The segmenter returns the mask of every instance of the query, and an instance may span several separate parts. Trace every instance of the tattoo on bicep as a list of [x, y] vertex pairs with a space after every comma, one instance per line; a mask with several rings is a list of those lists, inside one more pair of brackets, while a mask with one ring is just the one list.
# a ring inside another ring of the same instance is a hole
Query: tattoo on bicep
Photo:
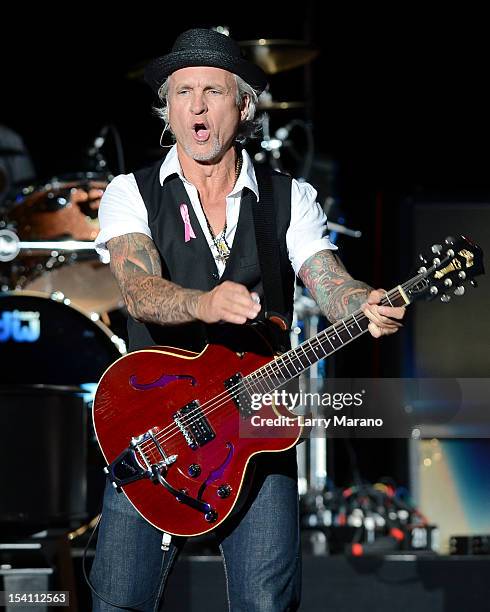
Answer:
[[159, 253], [151, 239], [144, 234], [134, 233], [111, 239], [107, 244], [111, 257], [111, 269], [118, 282], [124, 300], [130, 314], [137, 319], [161, 324], [182, 323], [195, 319], [197, 310], [197, 301], [201, 292], [183, 288], [162, 277], [162, 271]]
[[299, 273], [300, 278], [311, 293], [321, 310], [331, 322], [337, 321], [358, 309], [365, 300], [371, 289], [367, 284], [353, 279], [349, 274], [336, 254], [329, 250], [323, 250], [310, 257], [302, 266]]
[[159, 254], [153, 242], [148, 236], [138, 233], [130, 233], [110, 240], [107, 245], [111, 256], [111, 268], [116, 276], [126, 273], [133, 274], [140, 272], [152, 275], [161, 275], [161, 266]]

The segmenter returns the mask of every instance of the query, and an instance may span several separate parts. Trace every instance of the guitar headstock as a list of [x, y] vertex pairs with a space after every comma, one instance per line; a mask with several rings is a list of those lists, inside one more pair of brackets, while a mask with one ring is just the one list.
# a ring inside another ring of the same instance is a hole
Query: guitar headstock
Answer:
[[430, 299], [438, 298], [443, 302], [449, 302], [452, 295], [461, 296], [465, 293], [466, 285], [477, 286], [475, 277], [484, 274], [483, 255], [481, 248], [463, 236], [457, 238], [447, 237], [442, 245], [437, 243], [431, 247], [431, 252], [429, 256], [419, 255], [422, 265], [418, 270], [418, 275], [412, 279], [404, 290], [410, 301], [414, 301], [423, 297]]

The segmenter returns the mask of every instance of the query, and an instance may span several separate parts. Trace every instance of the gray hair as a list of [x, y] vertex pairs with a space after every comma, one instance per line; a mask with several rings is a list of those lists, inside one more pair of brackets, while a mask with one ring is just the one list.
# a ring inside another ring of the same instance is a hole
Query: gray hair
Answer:
[[[237, 86], [236, 103], [237, 107], [241, 108], [245, 97], [248, 97], [249, 101], [248, 111], [246, 116], [240, 123], [236, 137], [236, 141], [243, 142], [248, 138], [253, 138], [257, 136], [261, 128], [261, 122], [256, 116], [258, 101], [258, 92], [238, 75], [234, 74]], [[168, 102], [169, 76], [158, 89], [158, 96], [162, 105], [153, 109], [155, 114], [165, 123], [164, 132], [168, 129], [171, 133], [171, 128], [169, 123]]]

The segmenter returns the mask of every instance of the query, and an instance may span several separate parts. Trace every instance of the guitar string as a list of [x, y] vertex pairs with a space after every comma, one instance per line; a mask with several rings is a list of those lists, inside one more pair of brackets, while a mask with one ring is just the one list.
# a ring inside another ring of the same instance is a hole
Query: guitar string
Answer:
[[[227, 404], [238, 395], [231, 392], [238, 387], [245, 386], [248, 392], [252, 384], [257, 381], [250, 380], [244, 385], [245, 379], [252, 375], [257, 376], [261, 370], [265, 370], [269, 367], [276, 378], [280, 380], [275, 374], [278, 370], [276, 361], [272, 363], [268, 362], [247, 376], [234, 386], [211, 399], [206, 402], [187, 415], [185, 415], [186, 419], [182, 419], [181, 423], [187, 426], [191, 425], [202, 417], [219, 408]], [[289, 356], [291, 364], [293, 362], [289, 354], [296, 351], [305, 344], [309, 344], [318, 362], [318, 357], [314, 351], [314, 341], [317, 347], [322, 346], [319, 340], [321, 336], [326, 336], [328, 340], [336, 338], [334, 334], [328, 335], [333, 331], [338, 334], [334, 328], [348, 318], [353, 317], [357, 324], [358, 316], [361, 323], [368, 319], [359, 309], [347, 317], [339, 321], [316, 336], [312, 339], [306, 341], [297, 347], [281, 355], [280, 359]], [[176, 424], [171, 424], [157, 433], [154, 437], [163, 444], [182, 431]], [[331, 343], [334, 352], [343, 346], [367, 331], [367, 328], [360, 333], [335, 348]], [[140, 448], [145, 451], [148, 448], [153, 448], [153, 443], [151, 439], [143, 443]], [[389, 301], [390, 294], [398, 293], [398, 289], [393, 289], [385, 294]], [[270, 372], [265, 371], [265, 375], [271, 380]], [[175, 431], [165, 439], [166, 434], [171, 432], [172, 428]], [[290, 378], [294, 378], [302, 373], [298, 372]], [[314, 364], [311, 362], [304, 370]], [[302, 349], [306, 356], [309, 361], [306, 351]], [[276, 386], [281, 386], [285, 381]], [[301, 366], [303, 364], [300, 358]], [[220, 403], [221, 399], [225, 400]], [[195, 419], [193, 415], [197, 415]]]
[[[245, 386], [247, 391], [249, 391], [253, 383], [258, 381], [249, 380], [245, 381], [249, 376], [254, 375], [257, 377], [260, 371], [270, 368], [276, 379], [281, 380], [275, 375], [276, 371], [281, 371], [277, 367], [277, 361], [272, 362], [268, 362], [242, 379], [234, 386], [212, 398], [185, 416], [186, 418], [181, 420], [182, 424], [188, 426], [197, 421], [203, 416], [207, 415], [211, 412], [227, 404], [237, 396], [233, 391], [237, 388]], [[334, 334], [328, 335], [333, 331], [338, 334], [334, 328], [348, 318], [353, 317], [357, 324], [358, 316], [361, 323], [368, 319], [359, 309], [347, 317], [339, 321], [316, 336], [312, 339], [304, 342], [299, 346], [284, 353], [279, 359], [289, 356], [291, 364], [293, 362], [289, 354], [295, 352], [305, 344], [309, 344], [317, 361], [319, 360], [314, 351], [314, 342], [317, 347], [322, 345], [319, 340], [321, 336], [327, 337], [328, 340], [336, 338]], [[162, 430], [156, 433], [155, 438], [160, 442], [166, 442], [177, 434], [182, 432], [176, 424], [172, 423]], [[367, 328], [360, 333], [335, 348], [331, 342], [333, 350], [332, 353], [367, 331]], [[147, 440], [141, 445], [140, 449], [152, 448], [153, 444], [152, 440]], [[389, 301], [390, 294], [398, 293], [397, 288], [390, 291], [385, 294]], [[271, 372], [265, 372], [266, 377], [271, 380]], [[168, 438], [162, 437], [171, 432], [169, 430], [175, 430]], [[301, 374], [301, 372], [297, 372], [292, 379]], [[307, 369], [314, 363], [311, 363], [303, 369]], [[283, 381], [275, 387], [280, 386], [287, 381]], [[306, 351], [302, 349], [306, 356], [309, 361]], [[303, 366], [302, 361], [298, 358]], [[220, 403], [221, 399], [225, 400]]]
[[[336, 347], [329, 341], [334, 338], [337, 333], [336, 327], [342, 324], [347, 328], [345, 324], [346, 319], [351, 318], [359, 325], [358, 321], [363, 322], [368, 319], [361, 310], [357, 310], [309, 340], [304, 341], [301, 345], [284, 353], [279, 359], [272, 362], [268, 362], [242, 379], [235, 385], [214, 397], [186, 415], [181, 421], [183, 425], [188, 426], [217, 409], [227, 404], [237, 396], [234, 389], [250, 391], [251, 387], [258, 380], [248, 379], [252, 375], [259, 379], [261, 370], [265, 371], [265, 376], [272, 381], [271, 374], [281, 381], [276, 372], [282, 373], [278, 361], [284, 361], [288, 357], [291, 364], [295, 367], [290, 354], [301, 348], [309, 362], [308, 355], [303, 347], [307, 345], [307, 350], [312, 350], [315, 360], [320, 361], [314, 349], [322, 345], [319, 338], [327, 338], [334, 349], [330, 354], [364, 333], [367, 329], [361, 331], [347, 341]], [[164, 443], [182, 431], [176, 424], [172, 423], [157, 433], [155, 437], [159, 443]], [[140, 449], [145, 451], [149, 448], [153, 449], [153, 443], [151, 439], [142, 443]], [[399, 292], [398, 287], [385, 293], [385, 297], [390, 303], [390, 298]], [[400, 286], [405, 289], [412, 284], [416, 284], [415, 279], [420, 280], [424, 275], [420, 275]], [[293, 375], [291, 379], [300, 376], [301, 371]], [[301, 359], [296, 354], [295, 356], [303, 367]], [[288, 368], [284, 362], [284, 366], [290, 375]], [[314, 362], [308, 365], [304, 370], [311, 366]], [[272, 372], [266, 372], [268, 367]], [[173, 431], [168, 437], [164, 437]], [[279, 386], [287, 381], [283, 381]]]

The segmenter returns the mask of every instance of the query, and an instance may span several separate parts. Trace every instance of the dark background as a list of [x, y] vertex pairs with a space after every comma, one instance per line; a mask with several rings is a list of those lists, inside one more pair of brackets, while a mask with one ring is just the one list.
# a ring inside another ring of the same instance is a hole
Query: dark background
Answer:
[[[184, 4], [168, 7], [167, 3], [142, 3], [110, 9], [86, 4], [40, 11], [11, 12], [3, 19], [0, 121], [22, 134], [41, 178], [87, 169], [87, 150], [104, 124], [115, 124], [121, 135], [128, 172], [158, 158], [161, 125], [152, 115], [153, 94], [143, 82], [127, 75], [153, 57], [167, 53], [178, 33], [191, 27], [229, 26], [234, 39], [283, 38], [308, 40], [320, 53], [309, 65], [270, 76], [271, 92], [276, 100], [306, 100], [307, 110], [271, 112], [273, 131], [294, 118], [310, 119], [314, 130], [316, 171], [312, 180], [322, 192], [330, 185], [336, 202], [331, 221], [342, 215], [347, 225], [363, 231], [362, 239], [339, 238], [342, 258], [353, 275], [375, 286], [391, 287], [410, 275], [406, 262], [416, 264], [407, 236], [412, 198], [490, 201], [490, 153], [487, 19], [474, 12], [445, 8], [435, 15], [426, 9], [398, 6], [388, 9], [351, 7], [344, 15], [327, 4], [305, 1], [288, 6], [270, 3]], [[408, 314], [404, 341], [394, 337], [375, 344], [366, 337], [334, 358], [337, 376], [400, 376], [411, 320]], [[359, 443], [359, 462], [369, 480], [390, 472], [404, 480], [407, 471], [398, 467], [399, 445], [387, 455], [388, 441], [376, 441], [367, 450]], [[112, 169], [117, 172], [113, 144], [108, 141], [104, 151]], [[329, 181], [325, 167], [335, 168], [333, 185]], [[338, 469], [338, 479], [349, 479], [348, 470]], [[436, 306], [427, 306], [427, 315], [436, 317]]]

